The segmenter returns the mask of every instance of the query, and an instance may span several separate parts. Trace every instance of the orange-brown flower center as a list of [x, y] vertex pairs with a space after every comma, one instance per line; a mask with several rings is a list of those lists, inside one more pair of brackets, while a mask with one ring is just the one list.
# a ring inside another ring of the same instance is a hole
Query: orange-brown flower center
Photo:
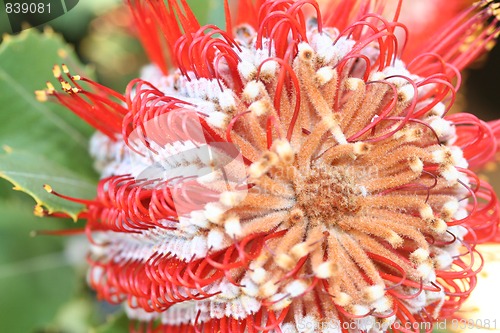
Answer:
[[329, 225], [334, 225], [336, 220], [339, 219], [341, 214], [352, 214], [360, 210], [359, 198], [362, 194], [360, 188], [356, 185], [355, 176], [349, 173], [348, 169], [331, 166], [322, 163], [311, 168], [309, 174], [298, 178], [294, 185], [296, 193], [297, 202], [297, 206], [303, 210], [306, 216], [312, 223], [316, 224], [321, 223]]

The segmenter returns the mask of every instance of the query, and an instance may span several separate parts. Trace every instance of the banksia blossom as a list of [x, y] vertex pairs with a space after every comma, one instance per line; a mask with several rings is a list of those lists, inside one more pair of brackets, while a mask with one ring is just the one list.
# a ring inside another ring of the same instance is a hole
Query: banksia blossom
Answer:
[[80, 217], [87, 220], [86, 229], [91, 244], [88, 280], [101, 299], [125, 305], [128, 316], [136, 322], [130, 329], [143, 332], [328, 332], [367, 331], [421, 332], [418, 325], [454, 315], [473, 289], [483, 260], [474, 245], [496, 236], [499, 216], [496, 194], [470, 170], [491, 161], [497, 150], [498, 123], [486, 123], [470, 114], [447, 115], [460, 84], [460, 71], [493, 44], [498, 32], [498, 6], [490, 1], [480, 1], [454, 19], [406, 64], [400, 60], [405, 48], [406, 27], [397, 21], [401, 2], [390, 19], [381, 16], [385, 1], [336, 1], [323, 12], [314, 0], [241, 1], [235, 21], [226, 2], [226, 31], [212, 25], [200, 26], [184, 0], [154, 1], [128, 0], [138, 33], [154, 65], [145, 68], [142, 77], [131, 82], [123, 95], [70, 72], [66, 66], [53, 68], [55, 77], [61, 82], [63, 93], [51, 86], [37, 93], [40, 99], [56, 99], [98, 129], [90, 144], [101, 178], [94, 201], [69, 198], [48, 188], [53, 194], [87, 205]]

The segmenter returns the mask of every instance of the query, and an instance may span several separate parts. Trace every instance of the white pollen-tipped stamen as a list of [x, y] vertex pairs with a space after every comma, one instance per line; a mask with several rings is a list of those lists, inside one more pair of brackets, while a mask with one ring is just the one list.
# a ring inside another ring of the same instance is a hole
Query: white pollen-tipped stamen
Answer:
[[410, 260], [417, 264], [420, 264], [428, 261], [430, 254], [428, 250], [421, 248], [419, 248], [410, 254]]
[[387, 77], [385, 73], [381, 72], [375, 72], [371, 74], [369, 80], [372, 81], [385, 81], [386, 77]]
[[333, 68], [328, 66], [329, 67], [323, 67], [316, 71], [316, 81], [320, 87], [321, 86], [322, 86], [329, 82], [333, 79], [335, 72]]
[[448, 226], [446, 222], [442, 219], [438, 218], [436, 218], [431, 221], [431, 227], [434, 232], [438, 234], [442, 234], [446, 232], [448, 230]]
[[421, 174], [423, 170], [424, 166], [424, 164], [420, 158], [416, 157], [415, 158], [411, 158], [409, 162], [410, 169], [414, 172], [418, 174]]
[[307, 243], [303, 242], [293, 246], [290, 251], [290, 254], [297, 260], [298, 260], [305, 256], [309, 254], [310, 250], [310, 246]]
[[327, 279], [331, 277], [335, 274], [336, 270], [336, 264], [330, 261], [328, 261], [322, 263], [313, 269], [317, 277], [321, 279]]
[[452, 256], [448, 253], [444, 251], [438, 255], [433, 257], [433, 259], [435, 263], [436, 268], [440, 270], [446, 270], [450, 268], [454, 260]]
[[441, 117], [445, 114], [446, 108], [445, 104], [441, 102], [438, 103], [428, 112], [439, 117]]
[[293, 162], [294, 157], [294, 153], [289, 141], [288, 140], [278, 139], [278, 140], [274, 141], [272, 147], [271, 147], [282, 161], [289, 163]]
[[242, 96], [246, 101], [252, 102], [257, 100], [261, 92], [261, 91], [266, 88], [263, 86], [262, 82], [258, 81], [249, 81], [245, 86], [243, 91]]
[[236, 103], [233, 92], [231, 90], [227, 89], [222, 92], [219, 96], [219, 104], [221, 108], [225, 111], [230, 111], [235, 109], [236, 105]]
[[381, 285], [373, 285], [366, 288], [365, 289], [363, 293], [365, 299], [367, 303], [372, 303], [380, 299], [385, 296], [385, 286]]
[[334, 302], [338, 305], [344, 307], [345, 307], [351, 303], [352, 299], [353, 298], [346, 293], [342, 292], [339, 293], [334, 296]]
[[369, 152], [371, 147], [370, 145], [364, 142], [355, 142], [353, 148], [353, 153], [358, 156], [361, 155], [363, 155]]
[[398, 89], [398, 97], [400, 98], [401, 102], [406, 103], [412, 100], [415, 96], [415, 91], [414, 86], [410, 84], [407, 84], [402, 87]]
[[220, 203], [212, 202], [205, 204], [204, 211], [205, 216], [210, 222], [214, 223], [218, 223], [220, 222], [222, 217], [226, 210]]
[[454, 199], [445, 203], [442, 208], [441, 214], [442, 216], [447, 218], [448, 219], [452, 219], [460, 208], [458, 200]]
[[242, 229], [239, 218], [238, 216], [232, 215], [225, 220], [224, 225], [225, 230], [228, 235], [232, 238], [239, 236], [241, 236], [242, 232]]
[[246, 80], [250, 80], [254, 78], [257, 72], [257, 69], [255, 65], [248, 61], [242, 61], [238, 63], [238, 71], [242, 77], [242, 78]]
[[267, 298], [272, 297], [272, 296], [277, 294], [278, 290], [278, 284], [274, 283], [276, 282], [271, 280], [265, 283], [260, 287], [259, 292], [262, 298]]
[[363, 305], [353, 305], [351, 310], [354, 315], [357, 316], [364, 316], [370, 313], [370, 309], [367, 307]]
[[301, 280], [294, 280], [285, 287], [285, 291], [292, 297], [297, 297], [301, 295], [306, 291], [309, 286], [308, 285], [305, 281]]
[[391, 309], [392, 308], [392, 304], [391, 300], [387, 297], [383, 297], [375, 301], [371, 304], [371, 307], [375, 309], [375, 311], [379, 313], [383, 313]]
[[222, 193], [221, 193], [219, 201], [224, 205], [227, 207], [234, 207], [243, 201], [246, 195], [246, 191], [226, 191]]
[[252, 103], [251, 104], [248, 108], [255, 116], [259, 117], [269, 112], [269, 107], [268, 103], [262, 100], [259, 100]]
[[221, 231], [217, 229], [213, 229], [208, 233], [207, 240], [207, 246], [215, 251], [223, 249], [225, 246], [225, 240], [224, 233]]
[[283, 253], [281, 253], [274, 257], [274, 259], [275, 263], [281, 268], [285, 270], [290, 270], [294, 267], [296, 263], [291, 256], [288, 255]]
[[260, 76], [264, 77], [262, 78], [270, 77], [274, 77], [278, 68], [278, 63], [275, 61], [266, 61], [266, 62], [262, 64], [260, 71]]
[[347, 89], [353, 91], [355, 91], [363, 87], [364, 85], [364, 81], [358, 78], [354, 78], [352, 77], [347, 79], [345, 84]]
[[420, 215], [422, 219], [426, 220], [430, 220], [434, 218], [434, 214], [432, 209], [430, 205], [424, 204], [419, 210]]
[[224, 128], [225, 126], [228, 122], [228, 115], [225, 114], [221, 112], [212, 112], [206, 119], [208, 124], [209, 124], [217, 128]]
[[451, 184], [453, 184], [457, 183], [460, 175], [458, 171], [454, 165], [449, 164], [440, 168], [440, 174], [445, 180]]
[[264, 283], [267, 278], [267, 271], [260, 267], [259, 268], [255, 268], [250, 274], [250, 277], [252, 281], [259, 285], [263, 283]]
[[311, 54], [314, 54], [314, 50], [312, 48], [309, 44], [305, 42], [300, 42], [298, 46], [298, 52], [300, 57], [301, 57], [305, 56], [303, 55], [309, 53]]
[[404, 242], [403, 238], [396, 233], [397, 232], [390, 231], [390, 236], [386, 238], [388, 242], [393, 248], [397, 248], [401, 246]]
[[417, 266], [417, 272], [418, 276], [424, 279], [428, 278], [434, 271], [432, 264], [428, 262], [424, 263], [423, 263]]

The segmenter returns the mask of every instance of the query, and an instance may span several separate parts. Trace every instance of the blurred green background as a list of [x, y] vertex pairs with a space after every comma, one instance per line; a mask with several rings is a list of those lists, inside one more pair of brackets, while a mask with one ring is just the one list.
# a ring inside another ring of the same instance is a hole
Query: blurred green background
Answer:
[[[74, 224], [71, 220], [40, 218], [33, 216], [34, 201], [25, 194], [11, 190], [12, 184], [0, 179], [0, 332], [24, 333], [35, 332], [73, 333], [88, 332], [117, 332], [126, 330], [127, 324], [120, 316], [115, 324], [105, 324], [107, 318], [119, 310], [115, 307], [96, 301], [93, 293], [87, 286], [85, 279], [85, 258], [87, 243], [84, 237], [30, 236], [34, 230], [66, 229], [73, 226], [80, 227], [82, 223]], [[133, 36], [129, 17], [120, 0], [80, 0], [79, 4], [68, 13], [48, 23], [56, 32], [61, 33], [66, 41], [72, 45], [82, 61], [93, 68], [98, 81], [121, 92], [132, 78], [136, 77], [140, 67], [147, 63], [147, 59], [139, 43]], [[466, 75], [465, 96], [459, 100], [460, 109], [473, 113], [486, 120], [499, 118], [498, 85], [500, 70], [500, 48], [496, 47], [491, 54], [478, 62]], [[201, 21], [223, 24], [222, 1], [188, 0]], [[2, 3], [0, 10], [0, 35], [11, 32]], [[499, 175], [492, 166], [486, 176], [500, 189]], [[51, 78], [51, 68], [47, 68], [46, 77]]]

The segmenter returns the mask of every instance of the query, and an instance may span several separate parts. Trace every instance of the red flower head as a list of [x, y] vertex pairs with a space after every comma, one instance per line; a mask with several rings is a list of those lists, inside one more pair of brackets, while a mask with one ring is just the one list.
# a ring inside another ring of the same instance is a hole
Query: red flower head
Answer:
[[460, 83], [460, 70], [491, 46], [498, 33], [498, 4], [482, 0], [453, 20], [407, 63], [400, 60], [405, 48], [406, 27], [398, 21], [400, 2], [392, 19], [381, 16], [386, 4], [381, 0], [337, 1], [322, 13], [314, 0], [240, 1], [237, 18], [233, 22], [226, 2], [226, 31], [212, 25], [200, 26], [185, 1], [128, 0], [139, 35], [154, 64], [144, 70], [142, 77], [131, 82], [124, 96], [82, 77], [70, 74], [66, 67], [53, 69], [65, 93], [52, 88], [38, 93], [40, 98], [53, 97], [98, 129], [90, 147], [102, 176], [95, 200], [85, 201], [88, 236], [91, 242], [89, 280], [99, 297], [113, 303], [124, 303], [129, 317], [138, 321], [133, 330], [152, 332], [321, 332], [371, 331], [420, 332], [420, 324], [453, 315], [474, 288], [482, 260], [474, 245], [495, 237], [499, 218], [497, 198], [491, 187], [469, 170], [489, 162], [497, 151], [498, 123], [486, 123], [469, 114], [447, 115]]

